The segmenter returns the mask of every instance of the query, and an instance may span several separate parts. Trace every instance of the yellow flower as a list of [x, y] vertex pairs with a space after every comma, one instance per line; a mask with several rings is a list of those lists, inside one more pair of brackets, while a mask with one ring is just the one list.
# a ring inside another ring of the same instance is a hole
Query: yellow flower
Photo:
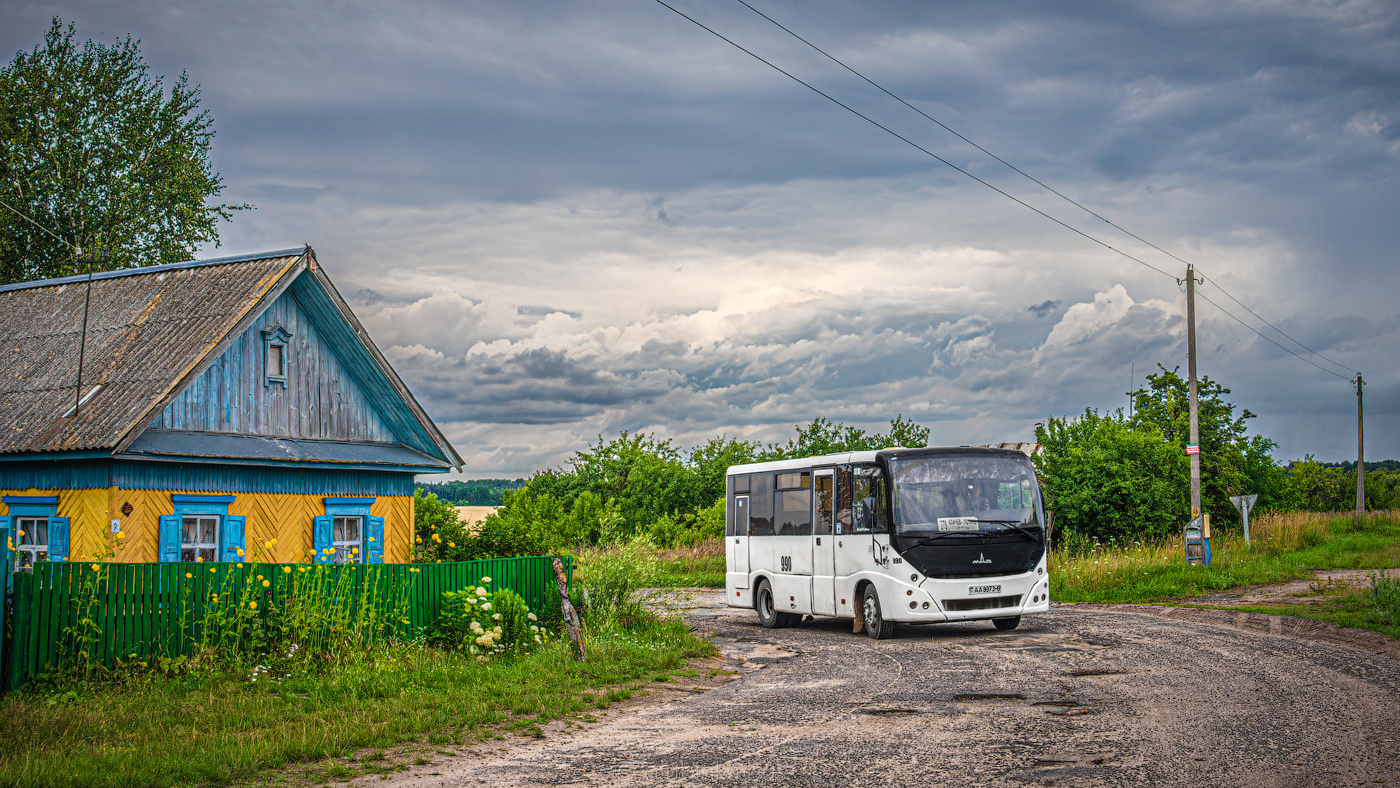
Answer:
[[17, 530], [17, 535], [22, 537], [23, 536], [24, 536], [26, 532], [22, 529]]
[[216, 573], [216, 567], [211, 566], [210, 569], [210, 573]]
[[196, 559], [195, 559], [197, 563], [202, 563], [203, 561], [202, 557], [200, 556], [196, 556]]
[[96, 563], [92, 563], [91, 566], [92, 570], [96, 571], [99, 569], [99, 565]]
[[449, 547], [455, 548], [455, 542], [449, 541], [448, 544]]
[[431, 538], [435, 541], [439, 542], [440, 543], [442, 541], [440, 536], [438, 534], [434, 533]]
[[285, 566], [281, 569], [283, 569], [284, 574], [289, 574], [292, 568]]
[[188, 571], [185, 575], [186, 578], [191, 578], [194, 576], [190, 573]]
[[256, 610], [257, 608], [257, 602], [255, 601], [251, 601], [247, 604], [249, 604], [250, 609]]
[[123, 540], [125, 539], [125, 535], [124, 531], [118, 531], [116, 535], [119, 540]]
[[278, 540], [276, 538], [272, 538], [269, 543], [272, 545], [276, 544]]
[[267, 579], [262, 581], [262, 586], [265, 587], [269, 587], [270, 583]]
[[236, 551], [237, 555], [241, 557], [245, 555], [244, 549], [240, 548], [236, 548]]
[[258, 580], [264, 580], [263, 575], [260, 574], [256, 576], [257, 581]]
[[244, 564], [241, 562], [240, 562], [236, 564], [237, 568], [243, 568]]
[[376, 541], [374, 537], [368, 537], [367, 541], [372, 542]]
[[421, 544], [422, 542], [422, 538], [420, 537], [415, 537], [415, 542]]

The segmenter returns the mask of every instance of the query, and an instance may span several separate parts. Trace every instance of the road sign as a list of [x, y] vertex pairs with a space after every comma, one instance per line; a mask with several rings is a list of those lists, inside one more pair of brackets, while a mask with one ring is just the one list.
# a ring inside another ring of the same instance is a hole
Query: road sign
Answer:
[[1257, 493], [1252, 495], [1231, 496], [1229, 500], [1240, 511], [1242, 515], [1247, 517], [1248, 511], [1252, 509], [1258, 497]]
[[1257, 493], [1248, 495], [1236, 496], [1230, 496], [1230, 502], [1241, 512], [1243, 523], [1243, 528], [1246, 544], [1250, 545], [1249, 513], [1252, 509], [1258, 497]]

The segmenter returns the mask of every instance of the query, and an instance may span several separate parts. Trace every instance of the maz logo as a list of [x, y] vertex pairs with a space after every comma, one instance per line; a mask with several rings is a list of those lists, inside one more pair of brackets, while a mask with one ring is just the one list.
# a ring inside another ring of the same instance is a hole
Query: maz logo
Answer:
[[782, 556], [780, 559], [780, 571], [787, 572], [792, 572], [792, 560], [790, 556]]
[[986, 559], [984, 554], [979, 553], [979, 559], [974, 560], [970, 563], [977, 564], [989, 564], [993, 562], [989, 559]]

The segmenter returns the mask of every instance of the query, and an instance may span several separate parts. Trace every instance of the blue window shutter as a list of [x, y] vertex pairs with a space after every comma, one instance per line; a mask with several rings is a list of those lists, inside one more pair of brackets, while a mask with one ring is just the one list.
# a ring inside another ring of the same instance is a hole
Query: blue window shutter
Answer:
[[181, 546], [181, 518], [177, 515], [161, 515], [159, 519], [158, 551], [160, 562], [176, 562], [180, 560]]
[[323, 551], [332, 548], [332, 517], [328, 515], [314, 517], [313, 536], [313, 548], [315, 552], [315, 563], [330, 563], [333, 557], [326, 555]]
[[244, 548], [246, 516], [224, 516], [223, 521], [220, 560], [226, 562], [236, 562], [241, 560], [237, 550]]
[[3, 555], [6, 562], [3, 568], [7, 574], [13, 570], [15, 555], [13, 535], [11, 528], [12, 521], [10, 517], [0, 517], [0, 545], [4, 551]]
[[49, 542], [48, 561], [67, 561], [69, 557], [69, 537], [70, 517], [50, 517], [48, 529]]
[[371, 516], [368, 519], [368, 527], [366, 537], [366, 563], [383, 563], [384, 553], [385, 518], [381, 517]]

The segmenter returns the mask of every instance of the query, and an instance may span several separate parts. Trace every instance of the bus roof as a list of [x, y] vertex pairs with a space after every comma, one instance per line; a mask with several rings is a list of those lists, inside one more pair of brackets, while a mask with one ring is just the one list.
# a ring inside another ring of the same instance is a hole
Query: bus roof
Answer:
[[960, 446], [956, 447], [897, 448], [840, 453], [731, 466], [727, 469], [727, 475], [772, 471], [805, 469], [817, 466], [868, 463], [873, 463], [879, 458], [933, 454], [963, 454], [1010, 455], [1025, 458], [1025, 454], [1018, 450], [1006, 448]]

